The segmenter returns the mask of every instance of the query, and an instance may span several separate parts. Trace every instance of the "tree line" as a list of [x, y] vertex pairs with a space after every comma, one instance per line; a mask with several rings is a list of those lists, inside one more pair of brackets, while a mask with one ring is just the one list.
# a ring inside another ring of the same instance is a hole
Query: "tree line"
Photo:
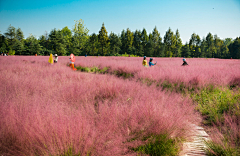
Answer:
[[33, 54], [42, 55], [57, 54], [60, 56], [70, 55], [72, 53], [78, 56], [87, 54], [93, 56], [101, 55], [102, 56], [118, 56], [126, 53], [141, 56], [164, 57], [193, 57], [216, 58], [231, 58], [240, 59], [240, 36], [233, 40], [232, 38], [220, 39], [217, 35], [213, 35], [209, 32], [206, 37], [201, 38], [198, 34], [193, 33], [189, 41], [184, 44], [182, 42], [179, 31], [173, 32], [170, 27], [166, 32], [163, 38], [161, 37], [159, 32], [156, 27], [148, 35], [146, 29], [132, 31], [128, 28], [122, 31], [120, 35], [111, 32], [109, 35], [103, 23], [101, 28], [98, 34], [92, 33], [94, 34], [88, 35], [89, 31], [84, 24], [84, 21], [80, 19], [76, 21], [71, 31], [67, 26], [60, 30], [54, 29], [48, 34], [41, 35], [38, 39], [32, 35], [31, 35], [25, 39], [22, 31], [19, 27], [18, 29], [10, 25], [5, 33], [0, 35], [0, 52], [9, 54], [10, 55], [35, 55]]

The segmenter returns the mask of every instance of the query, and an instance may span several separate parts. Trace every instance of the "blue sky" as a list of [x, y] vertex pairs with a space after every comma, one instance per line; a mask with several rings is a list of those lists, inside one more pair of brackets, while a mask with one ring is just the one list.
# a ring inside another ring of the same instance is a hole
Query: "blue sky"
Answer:
[[61, 29], [67, 25], [71, 30], [74, 24], [74, 20], [83, 19], [85, 25], [89, 30], [89, 34], [98, 33], [104, 21], [104, 23], [108, 33], [113, 32], [117, 34], [120, 34], [122, 30], [128, 28], [132, 31], [146, 29], [149, 34], [153, 29], [156, 26], [162, 38], [163, 38], [169, 27], [175, 32], [177, 28], [184, 43], [190, 39], [192, 33], [198, 34], [201, 38], [209, 33], [216, 34], [222, 39], [230, 37], [234, 39], [240, 35], [240, 0], [110, 0], [112, 1], [104, 0], [37, 0], [33, 1], [27, 0], [0, 0], [0, 33], [4, 34], [10, 24], [16, 28], [21, 28], [26, 39], [31, 33], [37, 38], [45, 33], [46, 30], [49, 33], [53, 28]]

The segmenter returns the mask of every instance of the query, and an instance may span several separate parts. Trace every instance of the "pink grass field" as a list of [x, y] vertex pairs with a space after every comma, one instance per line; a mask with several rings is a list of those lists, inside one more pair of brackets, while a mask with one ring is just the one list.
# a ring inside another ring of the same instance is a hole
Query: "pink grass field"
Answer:
[[[110, 70], [115, 71], [113, 70], [123, 71], [129, 73], [133, 73], [136, 79], [147, 78], [153, 80], [162, 81], [166, 80], [172, 83], [180, 83], [182, 82], [186, 85], [196, 84], [199, 86], [206, 86], [210, 84], [212, 85], [223, 86], [228, 85], [235, 81], [240, 81], [240, 60], [215, 59], [197, 58], [188, 58], [187, 61], [190, 66], [181, 66], [182, 62], [182, 58], [153, 58], [154, 64], [157, 60], [157, 65], [153, 67], [146, 68], [141, 65], [143, 58], [139, 57], [103, 57], [77, 57], [76, 66], [91, 67], [95, 66], [101, 68], [106, 67], [110, 67]], [[66, 62], [65, 58], [62, 59]], [[149, 58], [146, 59], [149, 61]]]
[[[140, 136], [144, 136], [152, 134], [167, 134], [173, 138], [186, 138], [190, 133], [189, 123], [199, 123], [198, 115], [194, 110], [191, 100], [176, 93], [165, 93], [154, 87], [149, 87], [134, 81], [120, 79], [114, 76], [106, 74], [106, 75], [77, 72], [66, 66], [68, 62], [68, 57], [59, 57], [59, 62], [51, 66], [48, 62], [48, 57], [40, 56], [10, 56], [6, 57], [0, 57], [0, 95], [1, 99], [0, 104], [0, 155], [64, 155], [71, 149], [74, 155], [78, 154], [85, 155], [137, 155], [129, 151], [129, 147], [134, 147], [143, 143], [138, 139], [130, 142], [129, 139]], [[187, 82], [189, 78], [185, 75], [182, 79], [183, 72], [193, 78], [198, 76], [197, 72], [206, 71], [212, 75], [207, 75], [205, 79], [215, 83], [221, 80], [223, 84], [228, 83], [229, 79], [235, 76], [239, 69], [232, 69], [240, 65], [238, 61], [232, 62], [223, 60], [227, 66], [220, 65], [219, 61], [198, 59], [201, 63], [189, 59], [190, 67], [180, 67], [182, 60], [174, 59], [158, 59], [158, 66], [151, 68], [143, 68], [141, 65], [142, 58], [104, 57], [76, 57], [76, 64], [84, 66], [111, 66], [111, 70], [119, 69], [136, 72], [138, 77], [160, 79], [168, 77], [173, 80], [180, 79]], [[222, 76], [217, 80], [210, 80], [209, 78], [220, 74], [222, 70]], [[218, 70], [215, 72], [210, 72], [209, 65], [213, 67]], [[197, 65], [201, 65], [203, 63], [205, 68], [201, 70]], [[224, 74], [223, 71], [228, 71], [229, 74]], [[228, 75], [226, 79], [223, 75]]]

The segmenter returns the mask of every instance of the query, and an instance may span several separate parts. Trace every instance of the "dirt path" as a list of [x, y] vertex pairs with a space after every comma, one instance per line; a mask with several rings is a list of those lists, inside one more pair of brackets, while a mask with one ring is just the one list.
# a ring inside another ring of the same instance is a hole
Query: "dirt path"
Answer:
[[206, 141], [210, 139], [208, 134], [203, 130], [205, 129], [194, 124], [192, 124], [193, 128], [193, 135], [191, 137], [191, 141], [187, 142], [186, 141], [183, 145], [183, 149], [180, 153], [179, 156], [206, 156], [206, 154], [204, 150], [206, 147], [205, 143], [204, 145], [204, 140]]

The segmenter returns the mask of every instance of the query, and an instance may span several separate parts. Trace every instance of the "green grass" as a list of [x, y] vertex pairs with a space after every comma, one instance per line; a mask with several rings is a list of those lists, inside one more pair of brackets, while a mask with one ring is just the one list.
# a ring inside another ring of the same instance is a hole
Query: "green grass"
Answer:
[[174, 156], [178, 155], [180, 149], [179, 147], [179, 143], [182, 141], [178, 140], [169, 138], [168, 135], [164, 134], [160, 134], [162, 135], [154, 135], [147, 137], [145, 137], [143, 141], [147, 140], [147, 143], [144, 145], [139, 146], [135, 148], [132, 148], [130, 149], [140, 154], [147, 154], [153, 156]]
[[208, 125], [210, 125], [213, 123], [223, 122], [224, 118], [223, 119], [224, 113], [226, 113], [232, 115], [236, 115], [240, 114], [239, 104], [240, 98], [240, 92], [235, 93], [231, 90], [227, 88], [223, 89], [217, 88], [204, 88], [198, 93], [193, 93], [191, 96], [193, 100], [198, 103], [197, 104], [196, 109], [200, 111], [201, 113], [205, 118], [204, 123]]
[[225, 144], [224, 146], [222, 145], [217, 144], [211, 141], [205, 143], [207, 147], [206, 151], [205, 149], [207, 155], [210, 156], [239, 156], [240, 154], [240, 150], [237, 148], [233, 148], [226, 143]]
[[97, 67], [88, 67], [76, 66], [78, 67], [74, 67], [78, 70], [84, 72], [99, 73], [103, 74], [107, 73], [109, 68], [107, 67], [103, 67], [105, 68], [101, 69]]

